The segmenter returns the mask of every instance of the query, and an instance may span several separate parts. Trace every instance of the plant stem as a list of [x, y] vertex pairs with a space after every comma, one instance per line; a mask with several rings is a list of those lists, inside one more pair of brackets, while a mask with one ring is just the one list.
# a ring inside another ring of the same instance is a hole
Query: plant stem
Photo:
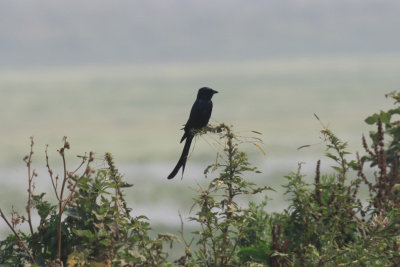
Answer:
[[0, 215], [6, 223], [8, 226], [12, 231], [19, 241], [19, 243], [28, 254], [30, 258], [33, 263], [37, 263], [36, 262], [33, 256], [30, 252], [28, 248], [23, 241], [12, 225], [9, 222], [5, 216], [3, 212], [0, 207]]
[[27, 205], [28, 221], [30, 232], [32, 236], [33, 234], [33, 230], [31, 216], [31, 207], [32, 205], [31, 200], [33, 192], [32, 191], [32, 184], [33, 174], [31, 174], [31, 166], [33, 151], [33, 147], [34, 143], [32, 135], [30, 138], [31, 140], [30, 151], [29, 156], [27, 160], [28, 174], [28, 201]]
[[58, 235], [57, 254], [57, 259], [60, 260], [61, 256], [61, 246], [62, 232], [61, 225], [62, 221], [63, 205], [63, 194], [65, 186], [66, 180], [67, 182], [67, 177], [66, 162], [64, 152], [64, 148], [61, 148], [59, 152], [62, 158], [63, 162], [63, 170], [64, 174], [63, 179], [59, 201], [59, 212], [58, 231]]

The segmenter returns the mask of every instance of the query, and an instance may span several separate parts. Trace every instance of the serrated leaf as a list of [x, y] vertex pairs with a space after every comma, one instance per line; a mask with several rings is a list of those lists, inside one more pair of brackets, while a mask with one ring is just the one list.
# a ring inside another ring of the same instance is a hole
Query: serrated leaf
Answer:
[[341, 173], [343, 172], [343, 169], [339, 167], [335, 166], [331, 166], [331, 168], [332, 168], [338, 172]]
[[379, 116], [378, 114], [373, 114], [373, 115], [365, 119], [365, 122], [370, 125], [374, 124], [378, 122]]
[[398, 108], [389, 110], [388, 114], [389, 112], [391, 115], [396, 114], [400, 114], [400, 107]]
[[102, 240], [99, 242], [101, 245], [108, 246], [110, 245], [110, 241], [106, 239]]
[[141, 219], [145, 220], [149, 220], [148, 217], [144, 216], [145, 215], [141, 215], [136, 217], [134, 218], [138, 220], [143, 220]]
[[382, 122], [382, 123], [387, 124], [391, 123], [390, 122], [390, 118], [391, 118], [390, 114], [382, 111], [380, 113], [380, 118]]
[[88, 239], [92, 239], [94, 236], [94, 234], [88, 230], [79, 230], [73, 229], [72, 231], [79, 236], [83, 237], [87, 237]]
[[334, 160], [334, 161], [338, 161], [340, 159], [334, 155], [330, 153], [326, 153], [326, 156]]

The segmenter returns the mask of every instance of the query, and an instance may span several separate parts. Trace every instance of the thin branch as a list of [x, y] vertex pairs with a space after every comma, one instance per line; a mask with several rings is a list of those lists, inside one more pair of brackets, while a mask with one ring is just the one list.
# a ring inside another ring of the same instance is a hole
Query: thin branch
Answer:
[[57, 259], [61, 259], [61, 244], [62, 232], [61, 227], [62, 221], [61, 223], [62, 218], [63, 208], [63, 195], [65, 187], [65, 184], [68, 178], [67, 173], [66, 163], [64, 151], [70, 148], [70, 146], [68, 142], [66, 137], [64, 137], [64, 145], [59, 151], [60, 154], [62, 158], [63, 164], [63, 179], [59, 201], [59, 213], [58, 230]]
[[62, 214], [64, 211], [66, 206], [72, 198], [73, 194], [75, 191], [75, 189], [77, 185], [83, 176], [80, 177], [80, 178], [75, 181], [75, 183], [70, 190], [70, 193], [69, 194], [63, 203], [63, 204], [60, 211]]
[[179, 232], [181, 236], [183, 241], [184, 241], [185, 245], [186, 248], [190, 248], [191, 245], [194, 240], [194, 236], [192, 239], [189, 243], [186, 240], [184, 234], [184, 225], [182, 217], [180, 212], [178, 211], [179, 216], [181, 224], [180, 230], [177, 232]]
[[60, 201], [57, 190], [57, 181], [56, 183], [54, 182], [53, 173], [52, 169], [51, 169], [49, 164], [48, 149], [48, 145], [46, 145], [45, 153], [46, 159], [46, 166], [50, 176], [52, 184], [57, 200]]
[[[82, 162], [81, 163], [73, 172], [74, 175], [84, 164], [88, 158], [86, 155], [86, 154], [85, 152], [85, 156], [77, 156], [82, 158]], [[91, 157], [92, 159], [92, 152], [90, 152]]]
[[[73, 193], [75, 193], [75, 189], [78, 184], [82, 178], [86, 175], [89, 175], [91, 169], [89, 165], [92, 160], [93, 162], [93, 159], [91, 155], [87, 163], [85, 171], [80, 177], [75, 180], [75, 184], [71, 187], [69, 187], [70, 191], [69, 195], [68, 195], [63, 204], [61, 208], [61, 213], [63, 213], [67, 205], [72, 198], [73, 197]], [[83, 163], [81, 163], [79, 167], [75, 170], [75, 172], [81, 168], [84, 163], [86, 160], [85, 158], [83, 162]], [[92, 155], [92, 152], [89, 154]]]
[[30, 232], [32, 236], [33, 234], [33, 230], [31, 216], [31, 210], [32, 204], [31, 202], [33, 193], [32, 190], [32, 182], [34, 174], [32, 173], [31, 172], [31, 167], [33, 151], [33, 144], [34, 146], [33, 136], [30, 137], [31, 143], [30, 148], [30, 152], [28, 156], [24, 158], [28, 168], [28, 201], [27, 205], [28, 221]]
[[[63, 213], [67, 205], [72, 198], [75, 191], [75, 189], [79, 182], [84, 176], [90, 172], [90, 166], [89, 168], [90, 160], [87, 164], [85, 171], [80, 177], [76, 179], [74, 185], [71, 187], [69, 187], [70, 191], [69, 195], [67, 197], [64, 201], [60, 201], [63, 202], [60, 212]], [[83, 165], [86, 162], [87, 158], [88, 157], [83, 157], [83, 159], [81, 163], [75, 171], [69, 174], [75, 174]]]
[[19, 241], [19, 243], [27, 253], [28, 254], [30, 258], [33, 263], [37, 263], [36, 262], [33, 256], [30, 252], [28, 248], [23, 241], [19, 235], [16, 231], [15, 229], [9, 222], [5, 216], [3, 212], [0, 207], [0, 215], [6, 223], [8, 226], [12, 231]]

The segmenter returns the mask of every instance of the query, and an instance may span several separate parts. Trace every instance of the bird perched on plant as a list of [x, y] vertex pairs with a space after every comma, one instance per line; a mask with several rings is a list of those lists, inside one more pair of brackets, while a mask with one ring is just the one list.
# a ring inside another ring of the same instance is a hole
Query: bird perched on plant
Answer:
[[211, 99], [214, 94], [219, 92], [207, 87], [203, 87], [198, 90], [197, 98], [192, 107], [189, 118], [183, 129], [185, 131], [183, 136], [180, 142], [182, 143], [186, 138], [186, 141], [180, 158], [177, 164], [174, 169], [168, 177], [169, 180], [175, 177], [181, 167], [182, 167], [182, 174], [183, 174], [189, 151], [191, 143], [193, 139], [194, 135], [193, 130], [197, 130], [202, 128], [207, 125], [211, 116], [213, 105]]

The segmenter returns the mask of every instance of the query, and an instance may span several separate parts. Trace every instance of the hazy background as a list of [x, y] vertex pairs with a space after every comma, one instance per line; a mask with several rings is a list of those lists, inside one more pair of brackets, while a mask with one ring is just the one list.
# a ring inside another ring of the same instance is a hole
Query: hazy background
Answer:
[[[126, 193], [136, 214], [148, 215], [157, 231], [167, 230], [175, 234], [179, 223], [178, 210], [187, 216], [197, 182], [204, 183], [203, 169], [216, 158], [216, 137], [208, 136], [198, 138], [182, 181], [179, 176], [170, 182], [166, 178], [179, 157], [182, 147], [179, 143], [182, 134], [181, 127], [186, 121], [199, 87], [209, 86], [221, 92], [213, 98], [214, 108], [211, 123], [225, 122], [233, 125], [241, 135], [250, 135], [253, 129], [263, 133], [265, 157], [253, 146], [242, 147], [264, 174], [249, 179], [277, 188], [269, 208], [276, 211], [283, 208], [280, 184], [284, 183], [282, 176], [297, 168], [297, 162], [305, 161], [304, 171], [312, 174], [317, 159], [322, 157], [324, 148], [319, 135], [321, 124], [313, 117], [314, 112], [339, 136], [348, 141], [352, 151], [360, 150], [360, 136], [371, 130], [362, 120], [372, 113], [390, 106], [392, 102], [384, 98], [384, 94], [400, 88], [400, 2], [396, 0], [386, 1], [355, 0], [203, 1], [121, 1], [77, 0], [63, 1], [41, 0], [32, 1], [2, 0], [0, 9], [0, 207], [8, 211], [13, 203], [17, 210], [24, 211], [26, 172], [22, 159], [29, 150], [29, 136], [35, 136], [34, 166], [40, 172], [36, 182], [37, 189], [48, 189], [49, 180], [44, 169], [44, 148], [48, 143], [53, 165], [57, 166], [59, 159], [56, 150], [62, 145], [62, 136], [68, 136], [71, 146], [67, 162], [77, 163], [76, 156], [93, 150], [100, 159], [105, 152], [113, 153], [117, 165], [127, 181], [136, 185]], [[297, 146], [313, 144], [310, 148], [297, 151]], [[324, 160], [322, 166], [327, 169], [330, 163]], [[3, 235], [8, 232], [0, 221]], [[102, 167], [101, 159], [96, 165]]]

